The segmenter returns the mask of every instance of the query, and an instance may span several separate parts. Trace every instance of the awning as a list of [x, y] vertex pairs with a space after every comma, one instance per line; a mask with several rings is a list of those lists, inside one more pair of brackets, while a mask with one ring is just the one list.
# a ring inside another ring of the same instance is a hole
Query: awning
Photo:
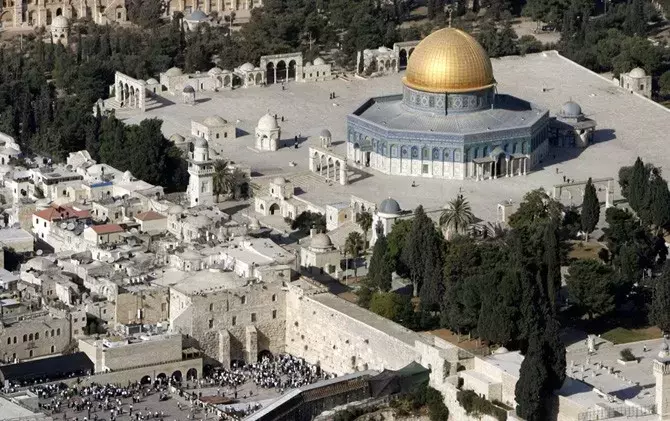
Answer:
[[50, 381], [68, 378], [93, 373], [94, 369], [94, 365], [85, 353], [79, 352], [71, 354], [8, 365], [0, 367], [0, 381], [8, 380], [15, 383], [31, 382], [37, 380], [49, 379]]

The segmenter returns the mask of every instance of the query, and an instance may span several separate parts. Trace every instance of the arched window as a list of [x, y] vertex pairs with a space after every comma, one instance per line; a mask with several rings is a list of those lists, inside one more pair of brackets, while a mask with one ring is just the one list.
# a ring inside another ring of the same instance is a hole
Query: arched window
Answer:
[[33, 341], [34, 337], [35, 336], [31, 333], [30, 335], [29, 333], [29, 341]]
[[450, 157], [450, 151], [448, 149], [444, 149], [443, 152], [443, 159], [444, 161], [448, 161]]
[[28, 338], [27, 340], [28, 337], [27, 334], [24, 334], [23, 337], [23, 342], [27, 342]]

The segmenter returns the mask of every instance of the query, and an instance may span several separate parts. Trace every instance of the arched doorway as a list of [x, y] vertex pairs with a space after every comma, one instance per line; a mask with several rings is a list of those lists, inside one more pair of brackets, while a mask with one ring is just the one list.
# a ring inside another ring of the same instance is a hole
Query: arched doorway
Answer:
[[141, 385], [150, 384], [151, 382], [151, 376], [147, 375], [145, 375], [140, 379], [140, 383]]
[[269, 210], [271, 215], [275, 215], [276, 212], [279, 212], [280, 208], [278, 204], [277, 203], [273, 203], [270, 207]]
[[408, 59], [407, 52], [405, 49], [401, 49], [399, 53], [399, 64], [401, 69], [402, 69], [406, 68]]
[[57, 8], [56, 12], [56, 16], [61, 16], [62, 14], [62, 10], [61, 8]]
[[171, 376], [172, 379], [177, 382], [181, 382], [182, 378], [182, 373], [180, 370], [176, 370], [178, 371], [173, 372]]
[[233, 359], [230, 363], [230, 368], [234, 369], [240, 367], [244, 367], [245, 363], [243, 360], [237, 360]]
[[276, 72], [276, 82], [282, 82], [286, 80], [288, 74], [287, 71], [287, 66], [285, 61], [281, 60], [277, 63]]
[[291, 80], [295, 80], [296, 78], [296, 64], [295, 60], [291, 60], [289, 63], [288, 70], [288, 79]]
[[193, 368], [189, 369], [186, 374], [188, 380], [193, 380], [198, 378], [198, 376], [197, 369]]
[[158, 382], [160, 384], [165, 384], [167, 379], [167, 375], [164, 373], [159, 373], [156, 377], [156, 382]]
[[259, 352], [258, 357], [258, 362], [260, 362], [264, 360], [262, 359], [267, 359], [272, 360], [273, 358], [273, 354], [268, 350], [263, 350]]
[[273, 84], [276, 82], [275, 79], [275, 68], [274, 63], [271, 62], [267, 64], [266, 69], [266, 78], [267, 84]]

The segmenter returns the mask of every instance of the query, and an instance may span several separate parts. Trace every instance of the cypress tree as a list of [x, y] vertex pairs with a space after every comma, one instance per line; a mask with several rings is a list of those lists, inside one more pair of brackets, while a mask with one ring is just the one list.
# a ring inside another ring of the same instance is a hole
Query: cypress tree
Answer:
[[378, 289], [385, 292], [391, 289], [392, 276], [388, 253], [388, 242], [385, 236], [382, 233], [378, 238], [373, 248], [373, 253], [370, 262], [369, 269], [368, 282], [370, 287]]
[[538, 339], [530, 341], [530, 345], [520, 368], [520, 376], [515, 387], [515, 395], [517, 404], [516, 411], [517, 415], [527, 421], [544, 421], [548, 420], [545, 402], [548, 392], [549, 374], [544, 364], [542, 346]]
[[600, 207], [595, 188], [590, 177], [585, 187], [581, 213], [581, 225], [582, 229], [585, 233], [587, 243], [589, 234], [594, 230], [599, 220], [600, 212]]
[[655, 279], [654, 284], [651, 308], [651, 320], [664, 332], [670, 332], [670, 263], [665, 263], [661, 276]]
[[651, 222], [658, 228], [666, 227], [670, 221], [670, 192], [666, 181], [658, 174], [653, 177], [653, 178], [650, 184], [650, 190], [649, 211]]
[[431, 230], [435, 229], [432, 222], [425, 213], [423, 207], [419, 206], [415, 211], [410, 231], [405, 241], [404, 247], [401, 253], [401, 258], [403, 262], [408, 268], [413, 285], [413, 295], [418, 296], [420, 286], [424, 278], [426, 263], [426, 254], [427, 236], [431, 234]]
[[641, 159], [638, 157], [635, 162], [630, 178], [628, 189], [629, 195], [629, 204], [635, 212], [639, 213], [644, 201], [647, 188], [648, 178], [648, 173]]
[[545, 225], [544, 234], [544, 253], [543, 257], [546, 291], [549, 307], [554, 315], [558, 307], [557, 299], [561, 285], [560, 260], [560, 251], [558, 234], [558, 230], [555, 222], [551, 221]]

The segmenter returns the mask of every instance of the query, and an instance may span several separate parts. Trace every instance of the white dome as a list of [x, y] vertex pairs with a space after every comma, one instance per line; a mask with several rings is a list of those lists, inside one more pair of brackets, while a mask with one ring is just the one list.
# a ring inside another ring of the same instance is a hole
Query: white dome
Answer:
[[194, 145], [195, 148], [207, 148], [208, 146], [207, 141], [203, 138], [199, 138], [195, 140]]
[[261, 130], [274, 130], [278, 128], [280, 128], [279, 127], [275, 118], [275, 117], [269, 114], [266, 114], [260, 118], [257, 125], [257, 128]]
[[283, 177], [277, 177], [272, 180], [272, 182], [273, 184], [278, 185], [283, 185], [287, 183], [287, 180]]
[[240, 68], [240, 70], [248, 72], [249, 71], [253, 71], [255, 68], [256, 67], [252, 64], [248, 62], [246, 63], [244, 63]]
[[332, 134], [331, 133], [328, 129], [323, 129], [320, 133], [320, 137], [327, 138], [332, 138]]
[[209, 76], [210, 75], [218, 75], [222, 73], [222, 70], [220, 68], [216, 67], [213, 68], [208, 71]]
[[635, 78], [641, 78], [646, 77], [646, 73], [645, 70], [639, 67], [637, 67], [635, 68], [629, 72], [629, 76]]
[[228, 122], [219, 116], [213, 115], [215, 116], [210, 116], [204, 119], [204, 124], [208, 126], [221, 126], [226, 124]]
[[168, 214], [171, 215], [179, 215], [183, 213], [184, 211], [183, 207], [179, 205], [174, 205], [168, 209]]
[[309, 61], [308, 61], [304, 63], [304, 67], [307, 67], [312, 66], [312, 63]]
[[67, 29], [69, 26], [69, 22], [67, 18], [61, 15], [55, 17], [52, 21], [51, 28], [54, 29]]
[[314, 236], [311, 241], [310, 246], [316, 249], [328, 249], [332, 248], [332, 240], [327, 234], [323, 233], [319, 233]]
[[382, 46], [378, 48], [378, 51], [381, 53], [386, 53], [390, 51], [387, 47], [383, 46]]
[[211, 225], [212, 224], [212, 220], [207, 216], [202, 214], [199, 214], [191, 219], [192, 225], [193, 225], [199, 228], [203, 228]]
[[313, 60], [314, 65], [324, 65], [325, 63], [325, 61], [320, 57], [318, 57]]
[[166, 75], [171, 77], [184, 75], [181, 69], [177, 67], [172, 67], [165, 72]]
[[159, 83], [156, 79], [152, 78], [150, 78], [146, 80], [146, 84], [151, 85], [157, 84]]

